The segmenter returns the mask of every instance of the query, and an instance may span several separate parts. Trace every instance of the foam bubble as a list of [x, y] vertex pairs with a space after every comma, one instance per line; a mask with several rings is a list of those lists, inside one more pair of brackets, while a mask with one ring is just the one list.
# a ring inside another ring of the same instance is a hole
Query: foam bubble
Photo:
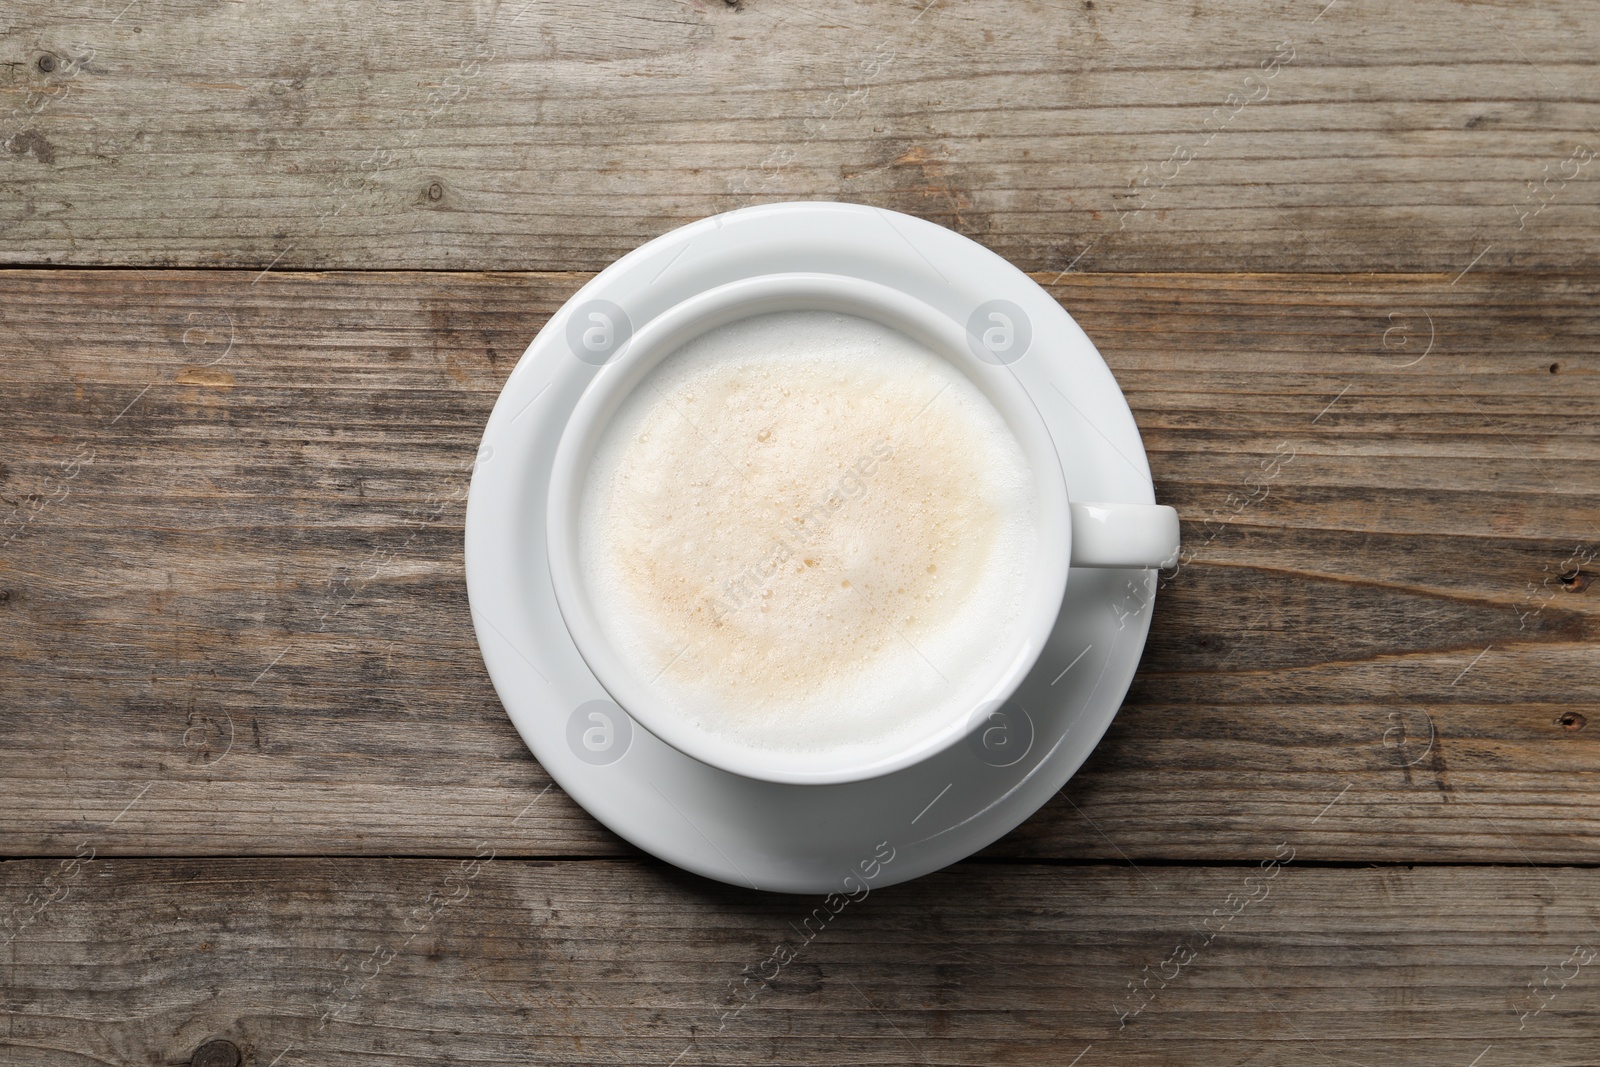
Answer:
[[998, 412], [960, 370], [904, 333], [861, 318], [820, 310], [762, 315], [729, 324], [694, 339], [658, 365], [625, 401], [602, 438], [580, 501], [580, 566], [602, 627], [622, 657], [676, 712], [706, 729], [760, 748], [803, 751], [874, 743], [971, 710], [956, 706], [971, 679], [992, 669], [1017, 624], [1026, 565], [1036, 549], [1032, 479], [1025, 456]]

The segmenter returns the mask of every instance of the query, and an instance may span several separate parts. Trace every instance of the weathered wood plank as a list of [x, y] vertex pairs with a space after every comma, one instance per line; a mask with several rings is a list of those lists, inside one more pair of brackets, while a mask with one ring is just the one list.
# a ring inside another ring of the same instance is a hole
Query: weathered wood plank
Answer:
[[[468, 465], [495, 393], [527, 341], [586, 275], [0, 271], [0, 538], [0, 850], [9, 855], [68, 855], [87, 830], [111, 826], [98, 848], [107, 854], [470, 854], [469, 841], [491, 836], [522, 856], [628, 852], [557, 790], [512, 825], [547, 780], [510, 728], [481, 667], [466, 607], [459, 542]], [[991, 851], [996, 856], [1255, 860], [1263, 839], [1303, 834], [1302, 855], [1316, 860], [1595, 863], [1600, 836], [1600, 759], [1586, 722], [1600, 711], [1594, 558], [1564, 583], [1600, 537], [1599, 276], [1474, 273], [1452, 285], [1450, 277], [1066, 275], [1055, 290], [1108, 356], [1143, 429], [1161, 497], [1179, 506], [1191, 554], [1160, 596], [1150, 645], [1127, 705], [1094, 758], [1062, 796]]]
[[184, 1063], [203, 1042], [227, 1039], [254, 1065], [495, 1063], [774, 1064], [1220, 1064], [1253, 1063], [1591, 1065], [1600, 1034], [1595, 921], [1600, 872], [1574, 869], [1300, 869], [1288, 850], [1264, 837], [1259, 866], [1122, 868], [965, 864], [897, 888], [856, 890], [856, 900], [770, 896], [710, 883], [659, 865], [619, 861], [524, 862], [490, 855], [480, 861], [148, 860], [14, 861], [0, 865], [0, 901], [34, 917], [4, 949], [3, 1058], [19, 1067], [73, 1063]]
[[1600, 33], [1593, 2], [1368, 5], [1279, 0], [1269, 4], [1014, 3], [978, 8], [927, 0], [859, 0], [818, 10], [770, 0], [654, 0], [611, 6], [564, 0], [459, 5], [134, 4], [115, 14], [98, 2], [12, 4], [0, 42], [0, 262], [42, 264], [328, 268], [596, 269], [670, 227], [743, 204], [782, 199], [846, 199], [896, 208], [953, 226], [1029, 270], [1435, 270], [1600, 267], [1600, 99], [1595, 92]]

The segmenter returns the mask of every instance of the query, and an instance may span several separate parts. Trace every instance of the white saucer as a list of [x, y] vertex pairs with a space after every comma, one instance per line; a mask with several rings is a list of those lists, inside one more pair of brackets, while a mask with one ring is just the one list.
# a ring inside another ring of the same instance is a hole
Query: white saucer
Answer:
[[597, 300], [626, 311], [632, 329], [697, 292], [747, 276], [790, 271], [815, 271], [854, 276], [901, 288], [963, 322], [989, 300], [1019, 305], [1033, 326], [1030, 347], [1011, 365], [1042, 413], [1058, 448], [1073, 500], [1153, 504], [1153, 487], [1137, 427], [1110, 370], [1073, 319], [1031, 279], [995, 254], [946, 228], [892, 211], [835, 203], [789, 203], [741, 209], [677, 229], [625, 255], [576, 293], [528, 348], [506, 383], [487, 424], [470, 488], [465, 537], [467, 584], [476, 633], [492, 682], [521, 738], [558, 784], [612, 831], [668, 862], [717, 880], [772, 891], [857, 893], [933, 872], [994, 842], [1042, 806], [1078, 769], [1110, 724], [1133, 677], [1149, 628], [1155, 571], [1072, 569], [1061, 614], [1038, 664], [1012, 699], [973, 740], [882, 779], [828, 786], [779, 785], [743, 778], [701, 764], [665, 744], [621, 714], [586, 666], [567, 632], [555, 600], [546, 557], [544, 504], [553, 457], [566, 417], [598, 367], [573, 355], [566, 328], [574, 310]]

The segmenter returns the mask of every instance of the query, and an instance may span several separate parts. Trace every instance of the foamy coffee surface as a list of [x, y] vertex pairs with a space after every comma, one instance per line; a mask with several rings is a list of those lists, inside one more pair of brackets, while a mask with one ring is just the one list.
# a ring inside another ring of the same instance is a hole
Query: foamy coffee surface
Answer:
[[586, 480], [580, 507], [580, 565], [601, 626], [635, 673], [684, 717], [718, 734], [763, 748], [800, 751], [873, 743], [963, 714], [961, 687], [993, 663], [1017, 625], [1026, 566], [1036, 550], [1031, 472], [1018, 443], [997, 411], [963, 372], [909, 336], [867, 319], [810, 310], [756, 316], [716, 329], [688, 343], [653, 369], [609, 423]]

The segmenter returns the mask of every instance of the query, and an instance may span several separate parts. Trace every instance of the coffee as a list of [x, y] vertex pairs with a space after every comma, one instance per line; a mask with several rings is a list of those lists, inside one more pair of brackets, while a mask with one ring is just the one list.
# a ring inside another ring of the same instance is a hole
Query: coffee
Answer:
[[680, 347], [649, 372], [607, 425], [584, 484], [579, 511], [579, 566], [606, 637], [631, 668], [676, 713], [714, 733], [767, 749], [806, 751], [870, 744], [961, 715], [964, 685], [994, 668], [1018, 624], [1026, 568], [1036, 549], [1033, 477], [1016, 438], [983, 393], [957, 367], [902, 332], [863, 318], [823, 310], [758, 315], [710, 331]]

